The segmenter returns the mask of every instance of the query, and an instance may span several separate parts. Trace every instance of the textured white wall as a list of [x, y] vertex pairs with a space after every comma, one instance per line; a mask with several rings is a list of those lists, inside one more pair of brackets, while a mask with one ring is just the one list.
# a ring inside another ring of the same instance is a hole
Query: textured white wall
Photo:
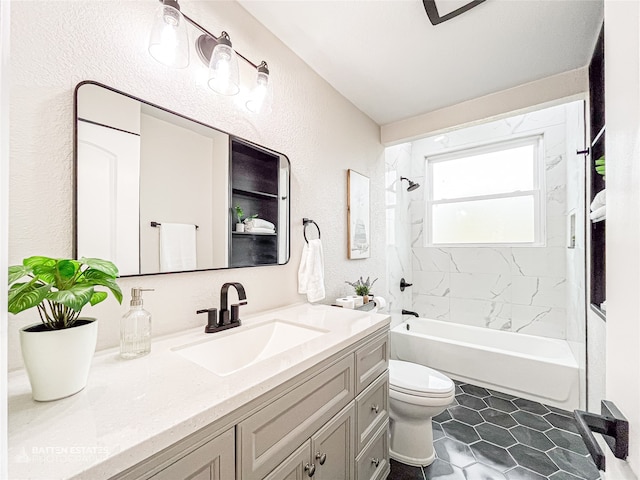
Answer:
[[[348, 102], [235, 2], [211, 2], [181, 1], [182, 10], [217, 35], [223, 29], [229, 32], [236, 48], [254, 61], [268, 60], [274, 84], [274, 107], [271, 116], [253, 116], [235, 105], [237, 100], [218, 96], [206, 88], [202, 80], [203, 68], [192, 48], [192, 64], [185, 70], [171, 70], [155, 62], [145, 51], [149, 27], [157, 1], [101, 1], [12, 2], [11, 29], [11, 149], [9, 261], [13, 264], [30, 255], [70, 256], [72, 252], [73, 90], [78, 81], [92, 79], [287, 154], [292, 163], [291, 261], [285, 266], [127, 278], [119, 281], [128, 301], [130, 288], [137, 285], [157, 290], [146, 295], [145, 306], [152, 312], [154, 336], [206, 323], [194, 310], [218, 305], [220, 286], [226, 281], [241, 281], [246, 288], [249, 302], [242, 310], [247, 313], [305, 300], [297, 292], [297, 270], [303, 242], [302, 216], [313, 218], [321, 228], [325, 254], [327, 301], [350, 292], [344, 281], [367, 275], [384, 278], [384, 161], [378, 126]], [[371, 178], [372, 258], [358, 261], [346, 260], [346, 170], [351, 167]], [[99, 349], [114, 346], [118, 342], [119, 317], [128, 310], [111, 299], [84, 313], [100, 318]], [[37, 312], [26, 312], [9, 320], [9, 358], [12, 369], [21, 365], [17, 331], [21, 326], [37, 321]], [[241, 65], [244, 82], [251, 83], [253, 74]]]

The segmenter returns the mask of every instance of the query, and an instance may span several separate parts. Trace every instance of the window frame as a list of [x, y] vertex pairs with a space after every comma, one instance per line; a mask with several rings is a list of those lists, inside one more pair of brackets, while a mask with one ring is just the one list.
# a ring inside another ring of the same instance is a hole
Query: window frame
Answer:
[[[425, 156], [425, 167], [427, 192], [425, 196], [425, 217], [426, 225], [424, 239], [424, 247], [444, 247], [448, 248], [465, 247], [546, 247], [546, 203], [544, 137], [543, 133], [527, 134], [527, 135], [454, 149], [441, 153]], [[433, 236], [434, 229], [432, 209], [434, 205], [494, 199], [519, 197], [521, 196], [532, 196], [534, 201], [534, 240], [530, 242], [497, 242], [485, 243], [471, 242], [449, 243], [433, 243]], [[433, 200], [433, 187], [434, 181], [433, 164], [450, 161], [472, 156], [507, 150], [531, 144], [534, 148], [533, 161], [533, 190], [517, 191], [495, 194], [486, 194], [440, 200]]]

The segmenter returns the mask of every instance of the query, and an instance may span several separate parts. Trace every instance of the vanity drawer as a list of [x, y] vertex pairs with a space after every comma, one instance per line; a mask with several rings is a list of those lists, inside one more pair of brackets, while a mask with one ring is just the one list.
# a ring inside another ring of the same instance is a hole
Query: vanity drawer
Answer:
[[387, 370], [389, 358], [389, 347], [388, 334], [385, 335], [368, 343], [356, 351], [356, 395], [360, 394], [369, 385], [381, 374]]
[[387, 421], [388, 417], [388, 403], [389, 391], [388, 372], [381, 376], [372, 384], [356, 399], [357, 439], [357, 452], [360, 452], [375, 435], [383, 423]]
[[388, 419], [376, 433], [374, 438], [356, 460], [356, 480], [382, 480], [388, 475], [390, 467], [389, 468], [388, 429], [389, 424]]
[[354, 398], [353, 386], [354, 382], [354, 362], [353, 355], [349, 355], [323, 371], [292, 391], [278, 398], [267, 406], [237, 425], [237, 435], [242, 480], [262, 479], [325, 424]]

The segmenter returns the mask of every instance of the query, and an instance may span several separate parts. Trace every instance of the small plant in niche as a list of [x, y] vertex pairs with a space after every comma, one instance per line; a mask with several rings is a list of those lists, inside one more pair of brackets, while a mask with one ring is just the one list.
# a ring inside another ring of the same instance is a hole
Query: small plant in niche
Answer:
[[603, 155], [595, 161], [595, 169], [597, 173], [604, 177], [605, 177], [605, 166], [606, 162], [605, 161], [605, 156]]
[[364, 281], [362, 275], [357, 281], [353, 282], [346, 281], [345, 283], [349, 284], [351, 286], [355, 289], [356, 295], [361, 296], [367, 296], [371, 293], [371, 288], [378, 279], [377, 278], [370, 282], [370, 277], [367, 277], [366, 281]]
[[244, 211], [240, 205], [236, 205], [233, 209], [235, 216], [237, 220], [236, 227], [236, 232], [245, 232], [245, 223], [249, 220], [257, 217], [259, 215], [257, 214], [244, 218], [244, 222], [243, 224]]
[[240, 205], [236, 205], [233, 210], [237, 219], [237, 223], [239, 224], [242, 223], [242, 217], [244, 216], [244, 212], [241, 206]]
[[36, 307], [43, 325], [49, 330], [59, 330], [73, 327], [79, 317], [82, 308], [88, 304], [95, 305], [108, 298], [108, 292], [99, 291], [94, 287], [106, 287], [121, 304], [122, 300], [122, 293], [115, 280], [118, 275], [118, 269], [112, 262], [94, 258], [83, 258], [79, 260], [67, 259], [57, 259], [41, 256], [33, 256], [23, 260], [22, 265], [9, 266], [8, 275], [8, 311], [14, 314]]

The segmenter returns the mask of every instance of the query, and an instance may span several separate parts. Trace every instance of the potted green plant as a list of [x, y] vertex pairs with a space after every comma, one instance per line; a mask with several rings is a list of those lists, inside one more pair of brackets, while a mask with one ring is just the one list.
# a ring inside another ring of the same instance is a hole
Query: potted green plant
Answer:
[[[109, 290], [120, 304], [122, 300], [122, 293], [116, 281], [119, 269], [111, 262], [95, 258], [69, 259], [57, 259], [41, 256], [33, 256], [23, 260], [22, 265], [9, 266], [8, 277], [9, 288], [8, 297], [8, 311], [14, 315], [35, 307], [40, 315], [41, 323], [25, 327], [20, 330], [20, 340], [25, 367], [32, 387], [33, 399], [40, 401], [49, 401], [73, 395], [86, 386], [91, 360], [95, 350], [97, 335], [97, 319], [79, 317], [86, 304], [95, 305], [105, 300]], [[102, 287], [108, 291], [99, 291], [96, 287]]]
[[242, 221], [242, 217], [244, 216], [244, 212], [241, 206], [240, 205], [236, 205], [233, 209], [237, 220], [235, 227], [235, 231], [240, 233], [244, 232], [245, 226]]
[[378, 278], [371, 281], [369, 276], [364, 282], [362, 275], [357, 281], [353, 282], [346, 281], [345, 283], [349, 284], [355, 289], [356, 295], [363, 297], [363, 303], [368, 303], [370, 299], [369, 300], [369, 295], [371, 292], [371, 288]]
[[237, 222], [235, 226], [235, 231], [241, 233], [245, 231], [245, 223], [248, 219], [252, 219], [258, 217], [258, 214], [251, 215], [243, 219], [244, 215], [244, 211], [240, 205], [236, 205], [233, 209]]

